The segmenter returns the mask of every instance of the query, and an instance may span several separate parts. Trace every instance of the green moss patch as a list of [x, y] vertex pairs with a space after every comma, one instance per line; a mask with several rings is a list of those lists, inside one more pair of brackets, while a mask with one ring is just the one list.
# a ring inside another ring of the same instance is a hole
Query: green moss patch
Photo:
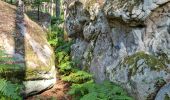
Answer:
[[[33, 69], [29, 68], [26, 69], [26, 74], [25, 72], [26, 76], [25, 74], [25, 80], [30, 80], [39, 79], [43, 79], [44, 78], [43, 74], [46, 74], [44, 73], [49, 72], [49, 68], [45, 67], [40, 66], [42, 67], [40, 68]], [[41, 75], [41, 73], [42, 73], [42, 74]]]
[[[49, 65], [43, 65], [45, 64], [41, 61], [40, 60], [37, 55], [32, 49], [31, 47], [27, 46], [26, 45], [25, 58], [26, 63], [25, 76], [25, 80], [35, 79], [39, 79], [44, 77], [39, 75], [42, 75], [37, 73], [45, 72], [49, 72], [51, 70], [52, 66], [55, 66], [54, 62], [55, 56], [52, 54], [50, 58], [49, 57], [48, 62], [47, 64]], [[30, 61], [36, 64], [35, 66], [31, 66], [26, 62], [29, 61]]]
[[90, 6], [91, 7], [96, 3], [98, 2], [95, 0], [87, 0], [84, 5], [85, 5], [85, 9], [89, 11], [90, 10]]
[[170, 100], [170, 98], [168, 94], [166, 94], [164, 100]]
[[148, 65], [148, 68], [149, 66], [151, 70], [154, 70], [159, 71], [165, 69], [166, 69], [167, 65], [166, 67], [166, 63], [169, 63], [170, 61], [167, 56], [166, 58], [165, 56], [167, 55], [161, 55], [158, 57], [156, 57], [152, 55], [147, 54], [144, 52], [139, 52], [134, 54], [130, 56], [129, 56], [124, 59], [123, 64], [131, 66], [130, 67], [130, 71], [131, 75], [135, 75], [137, 70], [140, 65], [138, 65], [138, 61], [143, 59], [146, 65]]

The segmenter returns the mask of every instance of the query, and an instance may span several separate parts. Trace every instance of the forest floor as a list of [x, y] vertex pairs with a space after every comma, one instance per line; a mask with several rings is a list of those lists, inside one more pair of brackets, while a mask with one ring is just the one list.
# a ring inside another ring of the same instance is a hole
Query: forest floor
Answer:
[[69, 90], [70, 84], [65, 82], [61, 80], [58, 80], [54, 86], [52, 86], [54, 87], [50, 89], [34, 96], [30, 97], [29, 97], [25, 100], [72, 100], [71, 97], [72, 96], [67, 95], [67, 91]]

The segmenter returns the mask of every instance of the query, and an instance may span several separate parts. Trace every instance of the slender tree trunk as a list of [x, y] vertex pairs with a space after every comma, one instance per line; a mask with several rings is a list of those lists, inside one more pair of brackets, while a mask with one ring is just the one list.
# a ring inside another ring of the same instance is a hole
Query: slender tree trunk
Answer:
[[14, 3], [12, 2], [14, 1], [10, 0], [11, 4]]
[[40, 19], [40, 5], [38, 5], [38, 10], [37, 15], [38, 13], [37, 17], [38, 15], [38, 22]]
[[48, 3], [48, 12], [50, 15], [51, 10], [50, 3]]
[[46, 12], [46, 8], [44, 7], [46, 7], [46, 3], [43, 3], [43, 11]]
[[22, 0], [17, 0], [17, 6], [21, 5], [22, 4]]
[[60, 16], [60, 0], [56, 0], [56, 17], [59, 18]]
[[53, 5], [54, 1], [52, 0], [51, 0], [50, 9], [51, 9], [50, 12], [51, 16], [53, 16], [54, 10], [53, 12], [54, 8]]

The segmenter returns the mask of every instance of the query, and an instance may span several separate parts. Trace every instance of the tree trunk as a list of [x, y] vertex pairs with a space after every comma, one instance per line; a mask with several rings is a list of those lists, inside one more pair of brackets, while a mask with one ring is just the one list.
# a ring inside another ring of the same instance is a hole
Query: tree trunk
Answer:
[[38, 13], [37, 18], [38, 16], [38, 22], [40, 19], [40, 5], [38, 5], [38, 10], [37, 15]]
[[60, 16], [60, 0], [56, 0], [56, 17], [59, 18]]
[[50, 12], [51, 16], [53, 16], [54, 10], [53, 12], [54, 8], [53, 5], [54, 1], [52, 0], [51, 0], [51, 4], [50, 7], [51, 11]]
[[21, 5], [22, 4], [22, 0], [17, 0], [17, 6]]
[[43, 3], [43, 11], [46, 12], [46, 3]]

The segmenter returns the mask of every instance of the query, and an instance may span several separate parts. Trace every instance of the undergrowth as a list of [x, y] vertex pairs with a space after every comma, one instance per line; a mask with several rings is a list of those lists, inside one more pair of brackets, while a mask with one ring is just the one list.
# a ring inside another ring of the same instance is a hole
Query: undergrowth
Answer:
[[132, 98], [128, 96], [126, 92], [119, 86], [110, 82], [106, 81], [104, 83], [100, 84], [96, 84], [92, 81], [87, 82], [82, 84], [75, 84], [71, 86], [71, 90], [68, 93], [68, 94], [73, 95], [74, 100], [133, 100]]
[[133, 100], [132, 98], [128, 96], [126, 92], [119, 86], [107, 81], [101, 84], [97, 84], [94, 82], [93, 75], [83, 70], [78, 68], [76, 65], [77, 65], [75, 61], [72, 61], [70, 54], [71, 50], [71, 46], [74, 42], [73, 40], [69, 39], [65, 39], [65, 34], [64, 30], [60, 27], [59, 26], [63, 23], [63, 19], [60, 19], [52, 18], [51, 32], [48, 35], [48, 40], [51, 45], [55, 50], [56, 61], [59, 74], [61, 75], [61, 80], [68, 82], [71, 84], [71, 87], [69, 91], [68, 90], [68, 94], [72, 96], [73, 100]]
[[[21, 69], [20, 68], [19, 65], [15, 64], [11, 64], [10, 62], [14, 60], [13, 58], [9, 57], [8, 56], [4, 51], [0, 51], [0, 100], [21, 100], [20, 93], [19, 93], [22, 86], [23, 85], [17, 84], [19, 83], [14, 82], [14, 78], [15, 77], [11, 78], [13, 76], [10, 74], [16, 71]], [[10, 75], [12, 76], [9, 76]], [[16, 82], [16, 79], [15, 80]]]

